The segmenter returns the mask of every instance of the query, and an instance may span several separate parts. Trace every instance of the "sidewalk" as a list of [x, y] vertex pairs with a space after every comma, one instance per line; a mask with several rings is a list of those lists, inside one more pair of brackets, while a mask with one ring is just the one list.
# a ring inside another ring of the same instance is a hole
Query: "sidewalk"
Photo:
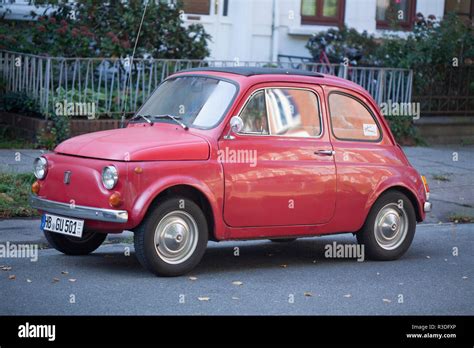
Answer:
[[[427, 177], [431, 192], [431, 200], [433, 204], [433, 211], [427, 214], [426, 223], [447, 222], [450, 215], [469, 216], [474, 217], [474, 146], [464, 146], [448, 145], [435, 147], [405, 147], [404, 151], [412, 164], [419, 172]], [[33, 159], [42, 154], [42, 150], [0, 150], [0, 171], [19, 173], [32, 171]], [[5, 226], [5, 221], [1, 221], [2, 226]]]

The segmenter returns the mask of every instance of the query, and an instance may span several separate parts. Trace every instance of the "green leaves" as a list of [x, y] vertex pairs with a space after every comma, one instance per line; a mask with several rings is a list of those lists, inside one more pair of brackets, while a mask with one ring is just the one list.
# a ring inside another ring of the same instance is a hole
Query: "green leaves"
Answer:
[[[124, 57], [132, 53], [145, 5], [143, 1], [136, 0], [130, 1], [115, 1], [101, 2], [86, 0], [79, 0], [72, 2], [61, 0], [54, 1], [36, 1], [37, 4], [57, 5], [49, 15], [37, 14], [37, 21], [28, 24], [19, 29], [12, 30], [12, 26], [17, 25], [10, 21], [0, 20], [0, 38], [3, 38], [1, 48], [27, 53], [44, 54], [51, 56], [76, 57]], [[180, 17], [180, 7], [166, 4], [168, 3], [149, 1], [137, 47], [137, 57], [147, 53], [156, 58], [189, 59], [203, 59], [210, 54], [206, 43], [211, 38], [205, 31], [202, 25], [195, 24], [185, 27]]]

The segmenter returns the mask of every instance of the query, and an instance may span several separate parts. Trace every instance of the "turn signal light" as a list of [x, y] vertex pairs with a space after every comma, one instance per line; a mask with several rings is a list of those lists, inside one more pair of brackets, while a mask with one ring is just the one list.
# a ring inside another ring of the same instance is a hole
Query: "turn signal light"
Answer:
[[39, 193], [40, 189], [40, 183], [37, 181], [36, 181], [32, 184], [31, 189], [32, 193], [37, 195]]
[[109, 198], [109, 204], [113, 207], [119, 207], [122, 203], [122, 198], [119, 192], [114, 192]]
[[421, 177], [425, 190], [427, 198], [427, 200], [429, 200], [429, 196], [430, 192], [429, 185], [428, 185], [426, 177], [422, 175]]

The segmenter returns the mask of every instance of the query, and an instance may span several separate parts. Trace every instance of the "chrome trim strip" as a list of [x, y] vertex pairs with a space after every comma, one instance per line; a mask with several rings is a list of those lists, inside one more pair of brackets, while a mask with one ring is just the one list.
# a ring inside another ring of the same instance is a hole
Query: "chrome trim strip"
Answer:
[[430, 202], [425, 202], [424, 205], [424, 212], [430, 212], [432, 209], [432, 203]]
[[128, 212], [124, 210], [115, 210], [75, 205], [75, 206], [65, 203], [57, 202], [41, 198], [30, 194], [30, 203], [31, 207], [42, 211], [56, 214], [68, 217], [80, 218], [88, 220], [92, 220], [108, 222], [125, 223], [128, 221]]

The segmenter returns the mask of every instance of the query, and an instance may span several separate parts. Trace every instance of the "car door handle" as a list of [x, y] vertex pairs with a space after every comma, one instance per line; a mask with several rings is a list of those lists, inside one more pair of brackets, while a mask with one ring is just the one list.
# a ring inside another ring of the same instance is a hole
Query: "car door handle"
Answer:
[[315, 152], [316, 155], [323, 156], [331, 156], [335, 155], [335, 151], [331, 150], [319, 150]]

